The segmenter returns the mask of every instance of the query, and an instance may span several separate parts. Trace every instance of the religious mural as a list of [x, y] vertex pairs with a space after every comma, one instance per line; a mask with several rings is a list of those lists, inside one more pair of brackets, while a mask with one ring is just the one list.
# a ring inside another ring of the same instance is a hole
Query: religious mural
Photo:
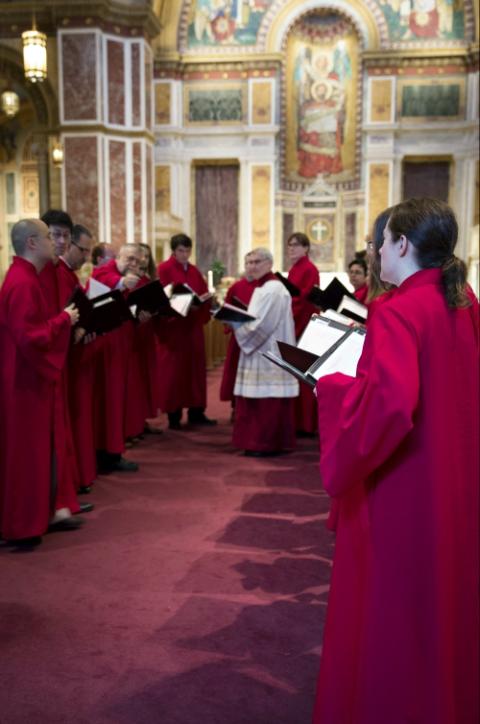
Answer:
[[412, 41], [463, 39], [464, 35], [464, 0], [376, 0], [384, 15], [388, 26], [390, 39], [394, 41]]
[[287, 117], [285, 171], [286, 179], [290, 181], [310, 182], [320, 175], [329, 176], [329, 182], [337, 183], [352, 181], [355, 175], [356, 102], [358, 69], [358, 37], [350, 21], [335, 13], [310, 14], [299, 21], [293, 28], [288, 39], [286, 77]]
[[188, 28], [188, 43], [189, 47], [202, 46], [235, 45], [245, 46], [256, 44], [257, 35], [262, 19], [272, 3], [272, 0], [192, 0]]

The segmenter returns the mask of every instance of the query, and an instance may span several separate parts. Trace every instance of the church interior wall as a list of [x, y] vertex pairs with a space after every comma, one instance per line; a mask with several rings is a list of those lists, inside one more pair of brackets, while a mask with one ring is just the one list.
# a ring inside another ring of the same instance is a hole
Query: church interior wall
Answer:
[[[55, 4], [54, 14], [47, 3], [37, 14], [37, 24], [48, 33], [48, 80], [34, 88], [24, 81], [22, 113], [16, 121], [2, 120], [2, 159], [0, 163], [1, 267], [8, 265], [8, 226], [25, 211], [20, 202], [27, 179], [32, 194], [36, 165], [39, 213], [49, 206], [63, 206], [93, 229], [96, 239], [117, 245], [125, 241], [147, 241], [161, 259], [167, 255], [170, 235], [180, 231], [196, 235], [195, 169], [201, 164], [238, 164], [238, 215], [235, 270], [241, 272], [243, 255], [255, 245], [271, 248], [278, 268], [285, 268], [285, 239], [292, 227], [311, 234], [313, 259], [324, 272], [343, 269], [356, 249], [360, 249], [378, 211], [402, 199], [406, 163], [432, 164], [447, 158], [450, 183], [448, 197], [460, 221], [459, 254], [468, 260], [478, 221], [478, 10], [470, 0], [429, 0], [425, 3], [376, 0], [248, 0], [197, 0], [91, 4], [88, 17], [79, 10], [81, 1]], [[7, 83], [7, 61], [16, 63], [18, 87], [22, 67], [20, 32], [30, 24], [27, 16], [17, 17], [10, 6], [9, 21], [0, 23], [0, 64], [3, 84]], [[36, 158], [21, 172], [21, 148], [33, 133]], [[10, 190], [14, 173], [15, 213], [6, 215], [7, 182]], [[63, 146], [64, 163], [55, 167], [50, 154], [55, 144]], [[15, 138], [16, 150], [7, 160], [9, 128]]]

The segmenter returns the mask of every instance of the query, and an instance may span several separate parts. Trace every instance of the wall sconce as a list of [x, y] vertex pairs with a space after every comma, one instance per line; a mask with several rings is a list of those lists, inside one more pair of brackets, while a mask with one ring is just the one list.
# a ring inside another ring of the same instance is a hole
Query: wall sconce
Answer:
[[43, 81], [47, 76], [47, 58], [46, 45], [47, 37], [44, 33], [37, 31], [34, 20], [33, 25], [33, 29], [22, 33], [24, 67], [25, 77], [33, 83]]
[[64, 161], [64, 153], [63, 146], [57, 141], [52, 148], [52, 161], [54, 166], [58, 168], [62, 166]]
[[18, 113], [20, 105], [20, 100], [18, 95], [13, 91], [6, 89], [1, 95], [1, 107], [4, 113], [9, 117], [13, 117]]

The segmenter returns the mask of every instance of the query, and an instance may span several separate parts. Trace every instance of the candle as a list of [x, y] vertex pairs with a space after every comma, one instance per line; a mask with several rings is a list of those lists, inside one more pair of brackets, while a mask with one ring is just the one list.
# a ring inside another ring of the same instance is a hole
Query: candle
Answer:
[[213, 272], [212, 270], [208, 270], [207, 275], [207, 283], [209, 292], [214, 292], [215, 288], [213, 282]]

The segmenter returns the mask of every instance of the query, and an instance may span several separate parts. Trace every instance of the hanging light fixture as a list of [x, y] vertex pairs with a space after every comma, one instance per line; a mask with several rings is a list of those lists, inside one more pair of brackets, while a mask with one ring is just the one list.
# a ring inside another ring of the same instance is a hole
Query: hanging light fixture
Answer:
[[63, 147], [60, 142], [57, 141], [53, 146], [52, 151], [52, 159], [54, 167], [62, 167], [64, 160], [64, 152]]
[[7, 116], [12, 117], [19, 111], [20, 101], [19, 96], [14, 91], [6, 89], [1, 95], [1, 106], [2, 110]]
[[22, 33], [23, 51], [25, 77], [32, 82], [40, 82], [47, 78], [47, 59], [46, 44], [47, 38], [46, 34], [41, 32], [36, 29], [35, 18], [33, 21], [33, 29]]

